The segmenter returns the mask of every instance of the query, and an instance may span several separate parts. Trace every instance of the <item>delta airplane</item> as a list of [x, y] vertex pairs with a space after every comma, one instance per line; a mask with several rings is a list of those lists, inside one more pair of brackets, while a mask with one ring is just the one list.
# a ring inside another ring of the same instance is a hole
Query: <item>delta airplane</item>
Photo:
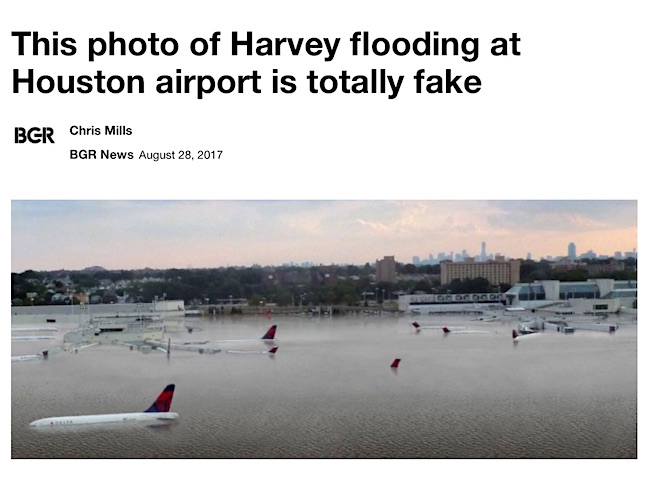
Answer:
[[[157, 350], [167, 354], [169, 356], [171, 350], [180, 350], [197, 352], [200, 354], [214, 354], [223, 352], [222, 348], [212, 346], [216, 343], [229, 342], [233, 343], [238, 342], [262, 342], [268, 345], [272, 346], [276, 331], [277, 325], [272, 325], [263, 337], [259, 339], [234, 339], [180, 342], [173, 342], [168, 338], [167, 342], [154, 339], [146, 339], [134, 341], [127, 341], [115, 340], [111, 343], [127, 346], [132, 350], [135, 348], [144, 352], [148, 352], [151, 350]], [[98, 342], [89, 344], [82, 347], [86, 347], [99, 344]], [[264, 353], [270, 353], [270, 351], [264, 351]]]
[[43, 360], [48, 359], [48, 350], [44, 350], [39, 354], [26, 355], [12, 356], [11, 359], [12, 362], [20, 362], [38, 360], [45, 359]]
[[413, 322], [412, 325], [416, 328], [414, 329], [418, 332], [423, 329], [445, 329], [445, 327], [443, 326], [422, 326], [417, 322]]
[[[182, 343], [184, 344], [176, 343], [172, 344], [170, 339], [166, 344], [162, 342], [148, 339], [144, 341], [145, 344], [162, 352], [169, 354], [171, 350], [183, 350], [200, 352], [198, 354], [213, 354], [221, 352], [220, 348], [205, 347], [202, 342], [198, 344], [190, 343]], [[127, 345], [132, 346], [129, 342]]]
[[174, 412], [170, 412], [170, 408], [173, 397], [175, 386], [174, 384], [168, 384], [150, 407], [143, 412], [111, 414], [70, 416], [45, 418], [34, 421], [30, 423], [30, 427], [45, 427], [94, 424], [107, 423], [151, 421], [167, 422], [179, 419], [179, 414]]
[[203, 341], [193, 342], [195, 341], [181, 343], [184, 345], [202, 345], [211, 343], [236, 342], [264, 342], [268, 344], [269, 342], [274, 340], [277, 328], [277, 325], [272, 325], [268, 330], [264, 336], [259, 339], [223, 339]]
[[398, 368], [399, 365], [401, 360], [400, 358], [396, 358], [392, 363], [390, 367], [393, 368]]
[[491, 331], [471, 330], [460, 330], [456, 328], [449, 329], [448, 327], [443, 327], [443, 332], [446, 334], [450, 333], [454, 334], [463, 333], [470, 334], [474, 333], [476, 334], [491, 333]]
[[278, 346], [275, 346], [268, 350], [253, 351], [249, 350], [228, 350], [224, 351], [225, 353], [234, 354], [265, 354], [274, 355], [278, 349]]
[[228, 339], [214, 340], [210, 342], [244, 342], [265, 341], [274, 341], [277, 328], [277, 325], [272, 325], [264, 335], [259, 339]]

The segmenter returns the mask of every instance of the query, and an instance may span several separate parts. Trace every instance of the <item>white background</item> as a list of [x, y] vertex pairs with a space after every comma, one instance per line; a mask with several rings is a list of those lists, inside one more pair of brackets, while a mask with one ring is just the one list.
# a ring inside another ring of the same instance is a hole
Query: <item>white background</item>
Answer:
[[[10, 206], [13, 199], [184, 199], [349, 198], [508, 199], [619, 198], [639, 200], [640, 222], [649, 214], [648, 227], [642, 226], [640, 249], [650, 258], [656, 241], [652, 232], [658, 133], [658, 71], [657, 8], [655, 2], [568, 1], [544, 2], [506, 1], [310, 2], [296, 1], [210, 2], [87, 2], [39, 0], [2, 5], [1, 80], [4, 229], [10, 229]], [[547, 486], [567, 480], [604, 486], [649, 484], [641, 480], [654, 450], [646, 441], [658, 433], [649, 411], [654, 403], [644, 386], [645, 365], [640, 367], [639, 461], [593, 462], [575, 472], [576, 463], [458, 463], [344, 462], [260, 463], [263, 483], [314, 485], [335, 482], [394, 484], [420, 482], [489, 483], [499, 474], [502, 483], [520, 485], [517, 472], [522, 466], [525, 484]], [[443, 37], [478, 37], [480, 44], [480, 59], [469, 64], [456, 57], [352, 57], [348, 40], [353, 31], [368, 31], [372, 37], [413, 39], [433, 30]], [[144, 95], [85, 94], [12, 94], [12, 69], [50, 75], [141, 74], [147, 82]], [[309, 56], [230, 56], [229, 33], [249, 31], [256, 37], [341, 37], [338, 53], [332, 62]], [[155, 92], [155, 78], [180, 68], [188, 75], [245, 74], [257, 69], [262, 77], [262, 94], [212, 94], [199, 101], [193, 94], [161, 95]], [[368, 74], [372, 68], [386, 68], [389, 74], [405, 76], [404, 86], [395, 101], [382, 94], [309, 94], [304, 77], [311, 68], [324, 74]], [[88, 63], [86, 38], [107, 36], [109, 30], [125, 38], [157, 36], [177, 38], [180, 49], [176, 56], [107, 57]], [[220, 161], [69, 160], [69, 149], [140, 151], [223, 149]], [[449, 67], [457, 74], [480, 76], [483, 88], [479, 94], [423, 95], [412, 91], [412, 77], [419, 67], [440, 75]], [[10, 33], [18, 29], [75, 38], [80, 51], [74, 56], [18, 56], [17, 42]], [[220, 470], [226, 482], [241, 483], [234, 466], [225, 462], [169, 468], [163, 464], [149, 465], [146, 482], [163, 482]], [[12, 144], [16, 126], [53, 126], [56, 145]], [[70, 126], [126, 125], [133, 129], [131, 137], [74, 137], [67, 134]], [[194, 37], [210, 37], [215, 30], [223, 33], [219, 56], [193, 57], [187, 46]], [[520, 37], [520, 56], [492, 57], [489, 52], [491, 38], [508, 37], [514, 32]], [[299, 90], [293, 95], [270, 93], [271, 69], [296, 76]], [[640, 341], [640, 359], [644, 359], [646, 329]], [[13, 461], [11, 467], [20, 473], [26, 465]], [[70, 482], [72, 472], [56, 468]], [[5, 259], [10, 260], [9, 237]]]

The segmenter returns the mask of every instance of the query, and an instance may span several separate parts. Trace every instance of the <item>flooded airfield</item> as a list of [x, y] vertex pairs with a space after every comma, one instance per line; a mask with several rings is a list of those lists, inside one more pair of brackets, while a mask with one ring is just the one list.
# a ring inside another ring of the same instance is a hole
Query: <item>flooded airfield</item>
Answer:
[[[12, 458], [187, 458], [227, 459], [300, 458], [306, 459], [411, 458], [453, 459], [508, 458], [637, 458], [637, 324], [622, 324], [616, 333], [577, 330], [571, 335], [548, 330], [514, 344], [511, 334], [519, 319], [482, 323], [461, 316], [359, 315], [333, 318], [234, 316], [168, 319], [166, 336], [175, 341], [260, 338], [272, 324], [277, 324], [277, 354], [205, 354], [173, 350], [169, 356], [156, 350], [146, 353], [118, 345], [101, 345], [74, 352], [59, 352], [44, 360], [11, 363], [11, 452]], [[28, 427], [30, 422], [43, 417], [144, 411], [169, 382], [177, 385], [171, 408], [181, 416], [177, 422], [159, 428], [142, 424], [79, 426], [38, 429]], [[12, 342], [12, 355], [31, 354], [61, 344], [62, 335], [78, 326], [79, 317], [72, 313], [29, 315], [12, 315], [12, 327], [57, 326], [58, 341]], [[413, 319], [424, 325], [444, 325], [485, 332], [476, 334], [446, 334], [440, 329], [414, 330]], [[231, 349], [265, 350], [261, 343], [245, 343]], [[397, 370], [389, 367], [395, 358], [402, 359]], [[186, 325], [196, 329], [188, 334]], [[46, 325], [46, 317], [56, 320]]]

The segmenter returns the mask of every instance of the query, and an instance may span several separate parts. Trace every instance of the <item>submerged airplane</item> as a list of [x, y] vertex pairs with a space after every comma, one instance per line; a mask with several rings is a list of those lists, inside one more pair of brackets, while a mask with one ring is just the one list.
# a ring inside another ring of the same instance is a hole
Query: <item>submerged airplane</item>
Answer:
[[[79, 341], [67, 346], [67, 349], [76, 352], [83, 348], [105, 343], [119, 345], [128, 346], [131, 350], [136, 349], [145, 353], [155, 349], [169, 355], [172, 350], [194, 351], [200, 354], [214, 354], [222, 352], [230, 352], [213, 345], [224, 342], [235, 343], [262, 342], [267, 345], [273, 346], [277, 325], [272, 325], [264, 336], [259, 339], [239, 339], [213, 340], [182, 342], [172, 342], [170, 339], [163, 341], [163, 330], [159, 329], [154, 332], [142, 333], [142, 327], [130, 332], [120, 326], [114, 329], [108, 328], [104, 329], [102, 334], [90, 335], [89, 340], [98, 339], [94, 342], [83, 342]], [[270, 351], [253, 351], [260, 353], [270, 353]], [[151, 327], [147, 327], [146, 331], [151, 331]]]
[[174, 384], [168, 384], [150, 407], [143, 412], [110, 414], [69, 416], [59, 417], [52, 417], [36, 420], [30, 423], [30, 427], [44, 427], [93, 424], [105, 423], [128, 422], [151, 421], [166, 422], [179, 419], [179, 414], [174, 412], [170, 412], [175, 386]]
[[275, 339], [276, 329], [277, 331], [277, 325], [272, 325], [264, 335], [259, 339], [223, 339], [208, 341], [213, 343], [220, 342], [245, 342], [266, 341], [271, 341]]
[[11, 328], [12, 333], [15, 332], [56, 332], [58, 329], [55, 327], [19, 327], [17, 328]]
[[12, 356], [11, 359], [12, 362], [19, 362], [46, 359], [48, 359], [48, 350], [45, 350], [38, 354]]
[[517, 342], [519, 339], [533, 335], [537, 335], [539, 332], [535, 330], [521, 331], [520, 333], [514, 329], [512, 331], [513, 342]]
[[445, 334], [452, 333], [464, 333], [469, 334], [473, 333], [477, 334], [486, 333], [491, 333], [491, 331], [473, 330], [464, 330], [455, 328], [449, 329], [447, 326], [443, 327], [443, 331]]
[[204, 345], [212, 343], [222, 343], [229, 342], [233, 343], [240, 342], [264, 342], [268, 344], [275, 339], [276, 329], [277, 331], [277, 325], [272, 325], [268, 330], [264, 336], [259, 339], [222, 339], [202, 341], [195, 341], [185, 342], [181, 345]]
[[[200, 354], [214, 354], [223, 352], [237, 354], [275, 354], [278, 348], [277, 346], [272, 347], [268, 350], [227, 350], [212, 346], [212, 344], [221, 343], [225, 342], [230, 343], [264, 342], [265, 344], [272, 345], [275, 337], [277, 326], [273, 324], [261, 339], [232, 339], [220, 340], [194, 341], [179, 343], [172, 343], [170, 339], [166, 342], [147, 339], [143, 341], [143, 347], [154, 349], [164, 352], [169, 355], [172, 350], [182, 350], [198, 352]], [[130, 347], [140, 347], [140, 344], [132, 343], [121, 343]]]
[[472, 321], [489, 322], [496, 321], [500, 319], [500, 317], [496, 315], [489, 315], [487, 316], [481, 316], [471, 319]]
[[57, 338], [54, 336], [11, 336], [11, 340], [14, 341], [47, 341], [54, 340]]
[[234, 354], [265, 354], [274, 355], [277, 351], [279, 346], [275, 346], [267, 350], [254, 351], [250, 350], [228, 350], [224, 351], [225, 353]]
[[417, 322], [413, 322], [412, 324], [415, 328], [416, 331], [419, 331], [423, 329], [443, 329], [446, 327], [442, 326], [422, 326]]

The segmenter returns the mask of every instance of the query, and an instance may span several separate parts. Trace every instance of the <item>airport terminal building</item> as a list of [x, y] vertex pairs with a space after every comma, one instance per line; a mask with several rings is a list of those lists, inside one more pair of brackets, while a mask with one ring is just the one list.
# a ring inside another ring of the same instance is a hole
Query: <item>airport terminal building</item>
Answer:
[[554, 307], [565, 309], [565, 313], [585, 314], [616, 313], [624, 309], [637, 310], [637, 281], [619, 281], [611, 279], [591, 279], [583, 282], [562, 282], [554, 280], [543, 280], [530, 283], [518, 283], [504, 293], [507, 306], [523, 307], [527, 309], [536, 309]]
[[554, 280], [544, 280], [527, 283], [518, 283], [503, 293], [435, 294], [400, 295], [398, 305], [399, 311], [417, 314], [466, 313], [485, 313], [508, 307], [519, 307], [530, 311], [543, 309], [561, 314], [610, 314], [628, 310], [632, 312], [637, 310], [637, 281], [618, 281], [611, 279], [592, 279], [587, 281], [575, 282], [562, 282]]

